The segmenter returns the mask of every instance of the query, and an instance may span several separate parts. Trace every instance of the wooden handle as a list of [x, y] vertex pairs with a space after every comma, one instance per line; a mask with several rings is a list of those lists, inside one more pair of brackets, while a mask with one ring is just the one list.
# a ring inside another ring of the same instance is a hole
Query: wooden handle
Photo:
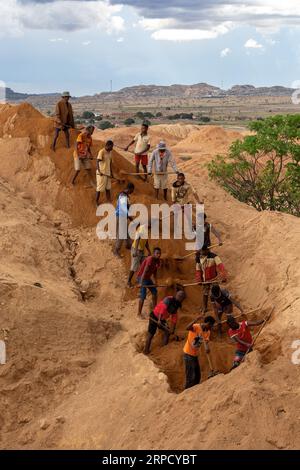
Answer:
[[[178, 257], [178, 259], [182, 260], [192, 256], [193, 255], [197, 253], [197, 251], [194, 251], [190, 253], [189, 254], [182, 257]], [[220, 244], [215, 244], [208, 247], [210, 249], [220, 246]], [[223, 246], [223, 243], [222, 244]]]
[[[247, 316], [252, 313], [259, 311], [261, 309], [260, 307], [255, 309], [254, 309], [247, 312], [241, 313], [238, 315], [234, 316], [235, 319], [240, 318], [240, 317], [245, 315], [246, 316]], [[224, 320], [219, 323], [223, 324], [227, 322], [227, 321], [228, 320]]]

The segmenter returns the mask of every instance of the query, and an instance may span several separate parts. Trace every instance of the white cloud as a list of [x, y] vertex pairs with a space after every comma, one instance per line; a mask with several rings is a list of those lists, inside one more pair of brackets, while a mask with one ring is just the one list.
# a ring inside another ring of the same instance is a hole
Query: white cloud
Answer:
[[110, 4], [117, 4], [121, 1], [123, 5], [128, 5], [134, 7], [142, 19], [139, 22], [140, 26], [147, 30], [153, 31], [152, 36], [158, 40], [198, 40], [210, 38], [214, 38], [223, 34], [221, 26], [230, 22], [231, 26], [227, 31], [239, 27], [256, 28], [263, 36], [272, 34], [284, 27], [291, 28], [298, 28], [300, 23], [300, 4], [299, 0], [243, 0], [165, 0], [160, 2], [151, 0], [110, 0]]
[[211, 29], [202, 29], [204, 30], [196, 29], [161, 29], [152, 33], [152, 37], [156, 40], [182, 41], [202, 40], [207, 39], [212, 39], [227, 33], [231, 27], [231, 23], [227, 22], [223, 24]]
[[92, 41], [88, 40], [83, 42], [82, 43], [83, 46], [87, 46], [91, 44]]
[[230, 48], [229, 49], [228, 47], [224, 49], [220, 52], [220, 56], [223, 58], [227, 57], [231, 52], [232, 52]]
[[123, 37], [119, 37], [117, 40], [118, 43], [120, 43], [124, 42], [124, 38]]
[[249, 40], [248, 39], [244, 45], [245, 48], [252, 49], [263, 49], [263, 45], [259, 43], [255, 40], [251, 38]]
[[49, 2], [20, 2], [16, 0], [0, 0], [1, 29], [0, 35], [20, 36], [28, 29], [35, 29], [72, 32], [72, 31], [88, 29], [94, 26], [100, 28], [108, 33], [120, 33], [124, 28], [124, 20], [119, 14], [123, 7], [119, 5], [110, 5], [107, 0], [98, 1], [70, 0], [61, 0]]

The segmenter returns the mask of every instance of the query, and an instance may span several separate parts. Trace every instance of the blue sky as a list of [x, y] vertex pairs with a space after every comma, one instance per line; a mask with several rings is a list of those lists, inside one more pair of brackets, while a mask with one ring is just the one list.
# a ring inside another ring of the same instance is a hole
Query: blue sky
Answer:
[[251, 83], [257, 86], [278, 84], [288, 86], [300, 79], [300, 0], [254, 0], [250, 1], [228, 0], [159, 0], [62, 1], [0, 0], [1, 27], [0, 36], [0, 79], [16, 91], [31, 92], [54, 92], [68, 89], [75, 95], [91, 94], [109, 90], [112, 79], [114, 90], [137, 84], [207, 83], [228, 88], [235, 84]]

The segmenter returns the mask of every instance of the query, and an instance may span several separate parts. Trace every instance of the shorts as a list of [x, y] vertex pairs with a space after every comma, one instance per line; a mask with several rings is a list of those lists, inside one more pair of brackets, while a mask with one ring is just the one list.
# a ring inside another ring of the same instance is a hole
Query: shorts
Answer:
[[245, 356], [247, 351], [236, 350], [235, 353], [234, 362], [241, 362]]
[[209, 296], [211, 289], [211, 284], [204, 284], [203, 286], [202, 284], [203, 294], [203, 295], [208, 296]]
[[154, 174], [154, 189], [158, 189], [157, 190], [161, 189], [163, 190], [168, 189], [168, 175], [158, 175]]
[[[151, 280], [145, 280], [144, 278], [143, 285], [140, 289], [140, 298], [141, 300], [145, 300], [147, 295], [147, 288], [148, 288], [152, 295], [156, 296], [157, 295], [157, 291], [156, 287], [146, 287], [149, 286], [153, 286], [153, 281]], [[137, 279], [138, 283], [140, 283], [140, 279]]]
[[221, 314], [226, 313], [226, 315], [232, 315], [233, 311], [233, 305], [228, 305], [224, 307], [220, 306], [217, 304], [216, 303], [217, 307], [217, 311], [219, 315], [223, 315]]
[[135, 249], [133, 246], [131, 249], [131, 264], [130, 271], [135, 272], [137, 272], [144, 258], [145, 258], [143, 250], [137, 250], [137, 255], [135, 256], [132, 255], [135, 253]]
[[75, 171], [80, 171], [82, 168], [86, 170], [90, 170], [91, 168], [91, 164], [90, 159], [86, 158], [80, 158], [76, 156], [75, 158], [74, 156], [74, 165]]
[[96, 179], [97, 187], [96, 191], [101, 193], [106, 191], [110, 191], [112, 186], [111, 183], [111, 178], [107, 177], [108, 176], [101, 175], [98, 173], [96, 173]]
[[166, 321], [165, 320], [161, 320], [160, 323], [164, 326], [158, 325], [158, 319], [154, 314], [152, 311], [150, 314], [150, 316], [148, 328], [148, 333], [152, 335], [153, 337], [156, 333], [158, 328], [159, 329], [165, 331], [163, 326], [167, 327]]
[[135, 155], [135, 162], [139, 164], [140, 163], [142, 163], [143, 166], [147, 166], [148, 164], [148, 155], [146, 154], [144, 155]]

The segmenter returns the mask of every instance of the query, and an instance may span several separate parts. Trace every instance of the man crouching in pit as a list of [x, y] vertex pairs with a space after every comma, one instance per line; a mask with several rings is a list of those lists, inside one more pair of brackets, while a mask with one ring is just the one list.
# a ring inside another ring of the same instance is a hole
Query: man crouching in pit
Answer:
[[[178, 309], [182, 307], [182, 303], [186, 297], [185, 291], [179, 290], [175, 296], [169, 296], [165, 298], [160, 302], [156, 306], [150, 314], [147, 337], [145, 346], [144, 350], [144, 354], [148, 355], [150, 353], [150, 349], [151, 343], [158, 329], [162, 330], [164, 332], [163, 345], [164, 346], [168, 344], [170, 336], [175, 333], [177, 322], [177, 313]], [[171, 329], [168, 327], [167, 320], [170, 318], [172, 325]]]

